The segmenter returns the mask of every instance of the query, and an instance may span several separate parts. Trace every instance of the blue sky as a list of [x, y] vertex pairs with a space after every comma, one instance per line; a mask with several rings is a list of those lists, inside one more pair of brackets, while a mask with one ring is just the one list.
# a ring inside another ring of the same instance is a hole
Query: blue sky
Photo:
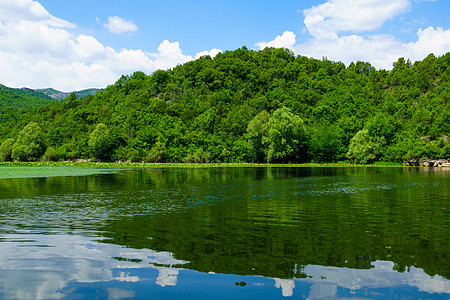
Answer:
[[[233, 50], [245, 45], [253, 48], [256, 42], [266, 39], [270, 40], [287, 30], [300, 32], [303, 26], [301, 8], [298, 1], [286, 1], [281, 5], [275, 1], [170, 1], [128, 1], [48, 0], [39, 2], [52, 14], [69, 21], [92, 33], [101, 42], [112, 46], [117, 49], [124, 48], [145, 49], [151, 52], [156, 52], [158, 45], [164, 40], [179, 41], [184, 53], [194, 55], [198, 52], [214, 48]], [[138, 27], [138, 31], [132, 34], [112, 35], [101, 25], [107, 22], [109, 16], [119, 16], [127, 20], [132, 20]], [[101, 24], [96, 24], [96, 18], [100, 18]]]
[[324, 57], [347, 64], [353, 61], [367, 61], [378, 68], [390, 69], [399, 56], [419, 61], [431, 52], [438, 56], [450, 51], [450, 20], [447, 16], [450, 11], [450, 0], [331, 0], [233, 1], [175, 1], [131, 0], [127, 1], [107, 0], [0, 0], [0, 65], [3, 71], [0, 75], [0, 82], [8, 86], [37, 88], [50, 87], [66, 91], [95, 87], [104, 87], [115, 82], [121, 75], [141, 70], [149, 74], [158, 69], [171, 68], [205, 54], [213, 56], [220, 51], [232, 50], [244, 46], [256, 50], [269, 46], [290, 48], [295, 54], [318, 58]]

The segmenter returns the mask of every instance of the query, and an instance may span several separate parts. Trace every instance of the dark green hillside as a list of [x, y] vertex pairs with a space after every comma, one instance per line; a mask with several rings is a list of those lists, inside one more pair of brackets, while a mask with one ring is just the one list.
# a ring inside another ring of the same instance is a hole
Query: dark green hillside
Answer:
[[[392, 71], [377, 70], [368, 63], [356, 62], [347, 67], [342, 63], [296, 56], [284, 49], [266, 49], [258, 52], [243, 48], [218, 54], [213, 60], [207, 56], [166, 71], [157, 71], [150, 76], [138, 71], [130, 76], [122, 76], [116, 83], [97, 93], [80, 98], [73, 94], [62, 102], [55, 102], [27, 114], [16, 121], [0, 124], [13, 130], [0, 130], [0, 142], [5, 142], [0, 151], [11, 154], [5, 158], [30, 160], [39, 159], [41, 154], [48, 160], [95, 158], [102, 160], [163, 161], [172, 162], [254, 162], [258, 161], [281, 162], [328, 162], [346, 160], [364, 163], [380, 160], [396, 161], [427, 156], [431, 158], [450, 157], [450, 105], [450, 53], [438, 58], [430, 55], [422, 61], [413, 64], [403, 59], [397, 61]], [[39, 148], [28, 153], [17, 137], [25, 136]], [[40, 135], [28, 138], [29, 126]]]
[[21, 89], [10, 88], [2, 85], [0, 85], [0, 110], [11, 109], [17, 109], [15, 110], [24, 109], [37, 108], [50, 102], [51, 98], [44, 93], [30, 89], [23, 88]]
[[90, 95], [96, 95], [94, 94], [102, 89], [90, 88], [92, 89], [88, 89], [77, 91], [74, 93], [79, 97], [84, 97]]
[[19, 115], [25, 113], [31, 109], [40, 107], [40, 106], [48, 104], [52, 99], [45, 94], [40, 92], [29, 89], [24, 88], [20, 89], [16, 89], [7, 87], [0, 84], [0, 135], [10, 131], [11, 121], [16, 119]]

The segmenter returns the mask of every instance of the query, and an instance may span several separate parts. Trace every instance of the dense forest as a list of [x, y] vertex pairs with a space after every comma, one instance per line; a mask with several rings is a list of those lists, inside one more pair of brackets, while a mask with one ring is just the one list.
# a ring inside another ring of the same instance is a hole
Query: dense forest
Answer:
[[214, 57], [205, 56], [166, 71], [160, 70], [149, 75], [139, 72], [121, 78], [115, 83], [93, 95], [82, 97], [72, 94], [63, 101], [51, 103], [10, 117], [7, 112], [0, 113], [0, 160], [15, 160], [19, 161], [93, 159], [105, 161], [192, 162], [259, 162], [288, 163], [349, 161], [360, 163], [383, 161], [399, 162], [422, 157], [435, 158], [450, 158], [450, 52], [438, 58], [431, 54], [422, 61], [412, 63], [402, 58], [395, 62], [392, 71], [378, 70], [366, 62], [357, 62], [346, 66], [342, 63], [297, 56], [288, 50], [270, 48], [260, 51], [249, 50], [245, 47], [232, 51], [227, 51]]
[[9, 120], [16, 118], [18, 114], [24, 113], [34, 108], [38, 108], [51, 102], [51, 98], [44, 93], [25, 88], [19, 89], [10, 88], [0, 84], [0, 124], [3, 124]]

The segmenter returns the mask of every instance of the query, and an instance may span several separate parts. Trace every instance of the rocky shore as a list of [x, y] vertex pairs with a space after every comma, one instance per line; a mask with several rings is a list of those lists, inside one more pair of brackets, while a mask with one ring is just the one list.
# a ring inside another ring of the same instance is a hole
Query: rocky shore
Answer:
[[410, 160], [404, 163], [405, 166], [412, 166], [431, 167], [450, 167], [450, 158], [448, 159], [432, 159], [424, 158], [422, 159]]

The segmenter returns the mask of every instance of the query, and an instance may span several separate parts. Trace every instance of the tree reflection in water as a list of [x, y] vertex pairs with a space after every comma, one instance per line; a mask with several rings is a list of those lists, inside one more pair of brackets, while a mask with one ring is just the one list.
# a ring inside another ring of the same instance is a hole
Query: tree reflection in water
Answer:
[[93, 176], [13, 179], [0, 179], [0, 252], [0, 298], [54, 298], [95, 295], [117, 298], [141, 297], [149, 293], [158, 297], [182, 295], [193, 298], [206, 295], [222, 298], [344, 297], [357, 296], [370, 298], [377, 294], [388, 297], [393, 293], [418, 298], [448, 298], [450, 293], [448, 256], [450, 252], [448, 203], [450, 186], [449, 171], [387, 168], [201, 168], [197, 169], [145, 169]]

